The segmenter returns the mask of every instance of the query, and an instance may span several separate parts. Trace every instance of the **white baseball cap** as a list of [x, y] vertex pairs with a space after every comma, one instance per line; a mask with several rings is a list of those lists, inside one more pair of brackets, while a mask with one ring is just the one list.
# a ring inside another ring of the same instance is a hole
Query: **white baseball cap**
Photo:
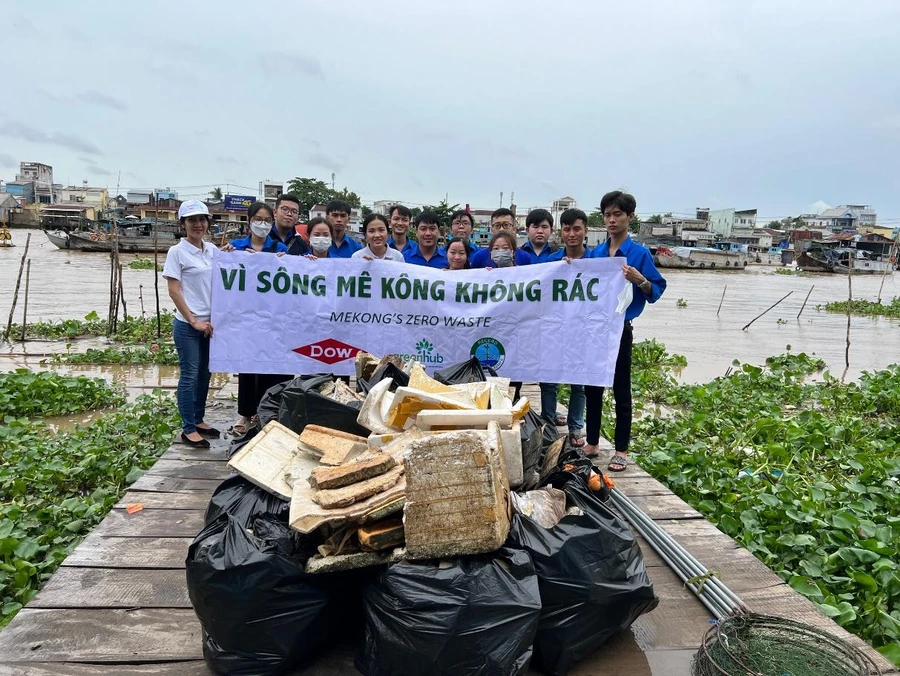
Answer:
[[180, 205], [178, 212], [178, 217], [179, 221], [185, 218], [196, 215], [203, 215], [209, 217], [211, 216], [206, 204], [198, 200], [187, 200]]

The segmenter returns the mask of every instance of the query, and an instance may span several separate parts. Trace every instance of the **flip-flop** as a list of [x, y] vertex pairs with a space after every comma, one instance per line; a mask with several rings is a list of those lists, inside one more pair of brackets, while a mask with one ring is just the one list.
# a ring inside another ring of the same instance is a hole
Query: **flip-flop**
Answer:
[[228, 429], [231, 433], [237, 436], [242, 436], [246, 434], [249, 427], [249, 423], [243, 423], [239, 421], [233, 425]]
[[557, 415], [555, 418], [555, 425], [559, 427], [560, 426], [565, 426], [567, 423], [567, 416], [561, 415]]
[[584, 447], [585, 443], [585, 438], [579, 434], [568, 434], [568, 442], [571, 447], [580, 448]]
[[612, 456], [608, 464], [608, 470], [614, 472], [621, 472], [627, 469], [629, 461], [628, 457], [617, 453]]

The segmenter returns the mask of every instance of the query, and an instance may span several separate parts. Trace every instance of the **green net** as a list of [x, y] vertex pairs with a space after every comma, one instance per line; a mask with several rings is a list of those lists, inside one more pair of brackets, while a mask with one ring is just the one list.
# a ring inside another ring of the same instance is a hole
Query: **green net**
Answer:
[[820, 629], [787, 619], [751, 614], [724, 619], [708, 631], [692, 663], [692, 676], [864, 676], [881, 673], [872, 660], [848, 643]]

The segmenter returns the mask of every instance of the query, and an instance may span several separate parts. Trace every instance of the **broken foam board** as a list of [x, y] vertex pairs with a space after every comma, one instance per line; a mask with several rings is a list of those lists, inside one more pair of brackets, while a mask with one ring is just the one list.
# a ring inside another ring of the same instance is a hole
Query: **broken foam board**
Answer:
[[397, 465], [396, 460], [390, 455], [383, 453], [372, 453], [368, 452], [353, 459], [337, 467], [323, 466], [313, 470], [309, 479], [311, 485], [319, 489], [333, 489], [345, 487], [383, 474]]
[[386, 422], [389, 426], [401, 429], [407, 429], [414, 424], [416, 415], [423, 410], [468, 410], [477, 409], [473, 399], [470, 404], [462, 402], [457, 399], [453, 399], [444, 394], [433, 394], [407, 387], [399, 387], [394, 394], [394, 398]]
[[342, 431], [312, 424], [306, 426], [298, 438], [298, 449], [317, 458], [323, 465], [339, 465], [367, 450], [367, 442], [366, 438], [347, 433]]
[[489, 423], [493, 421], [502, 427], [509, 427], [512, 423], [512, 411], [474, 410], [446, 411], [424, 410], [417, 415], [416, 426], [423, 430], [445, 430], [482, 428], [486, 429]]
[[291, 499], [293, 490], [286, 480], [285, 475], [298, 473], [308, 475], [318, 464], [314, 459], [306, 458], [297, 451], [298, 435], [276, 421], [272, 421], [231, 458], [227, 465], [239, 474], [261, 488], [287, 499]]
[[316, 503], [327, 509], [347, 507], [383, 492], [395, 485], [404, 471], [402, 466], [397, 466], [387, 472], [363, 481], [358, 482], [351, 485], [339, 488], [318, 490], [313, 497]]
[[502, 546], [508, 534], [510, 523], [510, 496], [498, 425], [490, 422], [487, 434], [469, 429], [426, 437], [411, 444], [406, 456], [407, 474], [406, 504], [404, 518], [408, 559], [441, 558], [494, 551]]

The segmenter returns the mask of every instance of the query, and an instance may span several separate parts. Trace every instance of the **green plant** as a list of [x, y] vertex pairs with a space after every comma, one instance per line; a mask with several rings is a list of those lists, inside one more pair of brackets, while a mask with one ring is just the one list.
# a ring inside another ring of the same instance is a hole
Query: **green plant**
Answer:
[[120, 497], [126, 486], [136, 480], [168, 445], [177, 426], [177, 416], [173, 399], [158, 392], [141, 396], [133, 403], [75, 430], [55, 432], [42, 423], [7, 414], [0, 429], [0, 535], [0, 624], [5, 624], [32, 598], [74, 547], [105, 515]]
[[687, 301], [683, 298], [679, 298], [676, 302], [676, 307], [680, 308], [684, 308], [688, 307], [688, 305]]
[[[92, 311], [81, 320], [69, 319], [65, 320], [30, 323], [26, 326], [26, 338], [35, 339], [65, 339], [70, 340], [81, 337], [103, 336], [107, 334], [108, 324], [105, 319], [101, 319], [96, 311]], [[157, 317], [129, 317], [119, 321], [114, 339], [124, 343], [146, 343], [156, 339]], [[174, 313], [164, 309], [161, 314], [161, 337], [172, 336]], [[21, 335], [21, 325], [14, 324], [10, 335]]]
[[748, 549], [842, 626], [866, 639], [896, 663], [900, 654], [900, 567], [896, 548], [900, 533], [900, 365], [862, 376], [859, 383], [843, 384], [826, 372], [812, 381], [808, 377], [821, 372], [825, 364], [815, 356], [789, 353], [768, 359], [765, 366], [738, 364], [731, 374], [702, 385], [680, 385], [661, 379], [661, 399], [673, 408], [669, 417], [636, 420], [634, 438], [641, 465]]
[[[889, 304], [883, 304], [866, 300], [860, 299], [853, 300], [850, 304], [850, 313], [854, 315], [871, 316], [883, 316], [891, 318], [900, 318], [900, 297], [894, 297]], [[847, 301], [828, 302], [824, 307], [825, 311], [845, 314], [847, 313]]]
[[124, 403], [124, 396], [121, 391], [112, 387], [101, 378], [91, 378], [84, 376], [67, 376], [48, 371], [36, 372], [25, 369], [19, 369], [13, 372], [0, 374], [0, 410], [4, 416], [15, 418], [65, 414], [80, 411], [117, 406]]
[[775, 322], [779, 325], [785, 325], [788, 323], [786, 319], [782, 318], [778, 318]]
[[[127, 264], [130, 269], [143, 270], [154, 270], [154, 263], [153, 259], [142, 257], [138, 255]], [[162, 265], [156, 265], [156, 269], [160, 271], [164, 270]]]
[[111, 347], [102, 349], [90, 348], [83, 352], [69, 352], [54, 355], [50, 358], [50, 362], [56, 364], [145, 364], [178, 365], [178, 357], [174, 345], [168, 344], [151, 344], [147, 346], [133, 346]]

